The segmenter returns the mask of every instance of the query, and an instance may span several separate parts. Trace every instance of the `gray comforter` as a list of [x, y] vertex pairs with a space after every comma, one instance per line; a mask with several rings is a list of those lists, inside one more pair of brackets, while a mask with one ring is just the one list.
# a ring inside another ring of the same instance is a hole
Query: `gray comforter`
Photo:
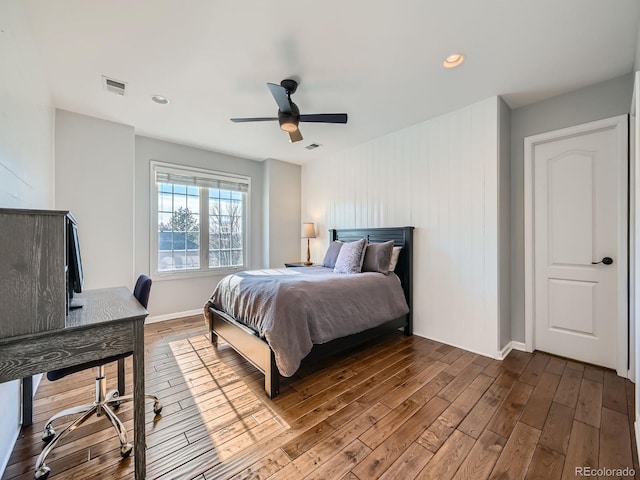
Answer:
[[330, 269], [319, 267], [303, 267], [282, 269], [246, 271], [227, 276], [219, 282], [205, 308], [206, 315], [210, 306], [225, 312], [251, 328], [267, 341], [274, 352], [277, 366], [283, 376], [292, 376], [299, 367], [302, 360], [311, 350], [313, 344], [322, 344], [334, 339], [363, 331], [407, 314], [409, 310], [399, 279], [395, 274], [365, 273], [348, 275], [335, 273]]

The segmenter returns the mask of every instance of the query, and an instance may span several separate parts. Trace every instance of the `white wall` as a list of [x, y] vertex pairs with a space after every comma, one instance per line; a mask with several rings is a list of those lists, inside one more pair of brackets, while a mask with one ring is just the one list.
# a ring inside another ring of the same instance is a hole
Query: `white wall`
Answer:
[[50, 207], [53, 203], [53, 127], [54, 123], [53, 110], [48, 86], [43, 80], [38, 53], [32, 39], [20, 1], [4, 0], [0, 4], [0, 44], [0, 205], [4, 207], [21, 208]]
[[635, 381], [635, 394], [634, 431], [636, 442], [637, 453], [640, 453], [640, 423], [640, 356], [638, 350], [640, 343], [640, 205], [640, 121], [638, 117], [640, 113], [640, 72], [636, 71], [634, 77], [633, 102], [631, 106], [630, 131], [630, 153], [631, 173], [630, 192], [631, 196], [630, 213], [630, 260], [631, 264], [630, 301], [631, 335], [632, 335], [630, 359], [633, 363], [635, 378], [629, 378]]
[[630, 109], [633, 84], [632, 74], [620, 77], [533, 104], [513, 110], [511, 116], [511, 293], [512, 301], [511, 314], [512, 318], [511, 333], [513, 341], [524, 342], [524, 137], [628, 113]]
[[[149, 273], [150, 223], [149, 161], [153, 160], [251, 176], [251, 194], [249, 268], [262, 268], [269, 261], [274, 265], [296, 258], [299, 249], [300, 219], [299, 166], [276, 161], [259, 162], [135, 135], [133, 127], [61, 110], [56, 110], [56, 208], [71, 210], [78, 219], [86, 289], [122, 285], [132, 286], [139, 273]], [[171, 318], [200, 310], [221, 276], [209, 275], [198, 278], [155, 280], [149, 304], [150, 321]], [[262, 188], [267, 180], [274, 194], [265, 199]], [[264, 226], [272, 233], [269, 244], [264, 250]], [[265, 211], [269, 214], [266, 225], [263, 217]]]
[[133, 127], [61, 110], [56, 110], [55, 161], [56, 208], [72, 211], [78, 222], [79, 236], [86, 289], [109, 287], [124, 285], [133, 288], [134, 168], [134, 131]]
[[[53, 204], [53, 146], [54, 112], [48, 87], [42, 80], [44, 78], [40, 69], [41, 62], [32, 38], [21, 2], [17, 0], [1, 0], [0, 5], [0, 208], [51, 208]], [[20, 428], [20, 381], [14, 381], [0, 384], [0, 405], [2, 409], [0, 416], [0, 477], [5, 468]]]
[[268, 159], [263, 162], [264, 168], [264, 267], [269, 268], [283, 268], [285, 262], [293, 262], [300, 261], [299, 253], [300, 247], [301, 223], [301, 166], [272, 159]]
[[355, 147], [335, 155], [310, 162], [302, 167], [303, 219], [316, 222], [319, 237], [312, 242], [313, 261], [320, 261], [327, 247], [327, 228], [414, 226], [414, 330], [416, 334], [493, 356], [498, 353], [498, 143], [499, 99], [494, 97], [473, 105]]
[[635, 72], [640, 71], [640, 27], [639, 25], [638, 31], [638, 35], [636, 45], [636, 47], [634, 65], [633, 71]]
[[[170, 163], [244, 175], [251, 177], [251, 190], [250, 194], [251, 210], [250, 214], [249, 261], [249, 268], [262, 268], [263, 261], [263, 165], [259, 162], [139, 136], [135, 136], [135, 274], [150, 273], [150, 161], [154, 160]], [[151, 321], [164, 318], [175, 317], [176, 313], [200, 311], [222, 275], [211, 274], [206, 276], [184, 279], [176, 279], [154, 280], [148, 309]]]
[[632, 103], [630, 107], [629, 145], [630, 169], [630, 204], [629, 216], [630, 220], [629, 253], [630, 273], [629, 277], [630, 343], [630, 378], [635, 384], [634, 394], [635, 398], [635, 410], [633, 415], [636, 444], [640, 438], [640, 426], [637, 422], [640, 418], [640, 406], [638, 401], [640, 389], [640, 357], [637, 352], [640, 344], [640, 284], [638, 280], [640, 276], [640, 160], [640, 124], [638, 117], [640, 102], [640, 72], [635, 72]]
[[510, 148], [511, 142], [511, 108], [500, 98], [499, 107], [499, 129], [498, 133], [499, 157], [499, 236], [498, 240], [499, 268], [499, 333], [498, 344], [500, 349], [507, 347], [512, 340], [511, 329], [511, 232], [510, 223], [511, 201], [511, 170], [510, 166], [511, 160]]

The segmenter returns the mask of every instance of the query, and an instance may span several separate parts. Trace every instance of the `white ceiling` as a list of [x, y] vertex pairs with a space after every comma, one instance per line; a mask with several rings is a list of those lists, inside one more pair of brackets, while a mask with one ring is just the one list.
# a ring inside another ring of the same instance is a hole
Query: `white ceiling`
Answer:
[[[258, 0], [23, 0], [41, 56], [56, 107], [134, 126], [138, 134], [258, 160], [273, 158], [301, 164], [497, 94], [514, 108], [633, 71], [640, 4], [637, 0], [299, 0], [293, 2]], [[291, 77], [301, 82], [293, 98], [303, 113], [348, 112], [348, 125], [300, 124], [304, 140], [291, 145], [276, 122], [233, 124], [229, 117], [275, 116], [278, 109], [266, 85]], [[103, 74], [128, 83], [126, 97], [104, 92], [100, 79]], [[454, 52], [463, 52], [468, 59], [458, 69], [444, 70], [441, 65], [443, 58]], [[150, 101], [152, 94], [166, 95], [172, 102], [165, 107]], [[323, 146], [310, 152], [303, 147], [314, 142]]]

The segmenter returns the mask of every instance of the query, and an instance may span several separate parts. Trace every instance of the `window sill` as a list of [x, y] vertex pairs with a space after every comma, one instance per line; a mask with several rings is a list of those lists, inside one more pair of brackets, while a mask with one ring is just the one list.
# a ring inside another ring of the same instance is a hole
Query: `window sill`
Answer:
[[203, 270], [187, 271], [156, 272], [151, 275], [152, 280], [157, 281], [180, 280], [184, 280], [193, 278], [212, 277], [220, 277], [246, 270], [245, 266], [240, 268], [218, 268], [220, 269], [201, 271]]

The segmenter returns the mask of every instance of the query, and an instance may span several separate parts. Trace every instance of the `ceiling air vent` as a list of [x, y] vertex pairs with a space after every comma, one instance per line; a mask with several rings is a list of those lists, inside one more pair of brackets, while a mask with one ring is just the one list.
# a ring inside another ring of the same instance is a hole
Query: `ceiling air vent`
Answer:
[[125, 95], [126, 82], [119, 81], [102, 75], [103, 82], [103, 86], [105, 90], [120, 95]]
[[305, 147], [308, 150], [312, 150], [321, 146], [322, 145], [315, 143], [313, 143]]

